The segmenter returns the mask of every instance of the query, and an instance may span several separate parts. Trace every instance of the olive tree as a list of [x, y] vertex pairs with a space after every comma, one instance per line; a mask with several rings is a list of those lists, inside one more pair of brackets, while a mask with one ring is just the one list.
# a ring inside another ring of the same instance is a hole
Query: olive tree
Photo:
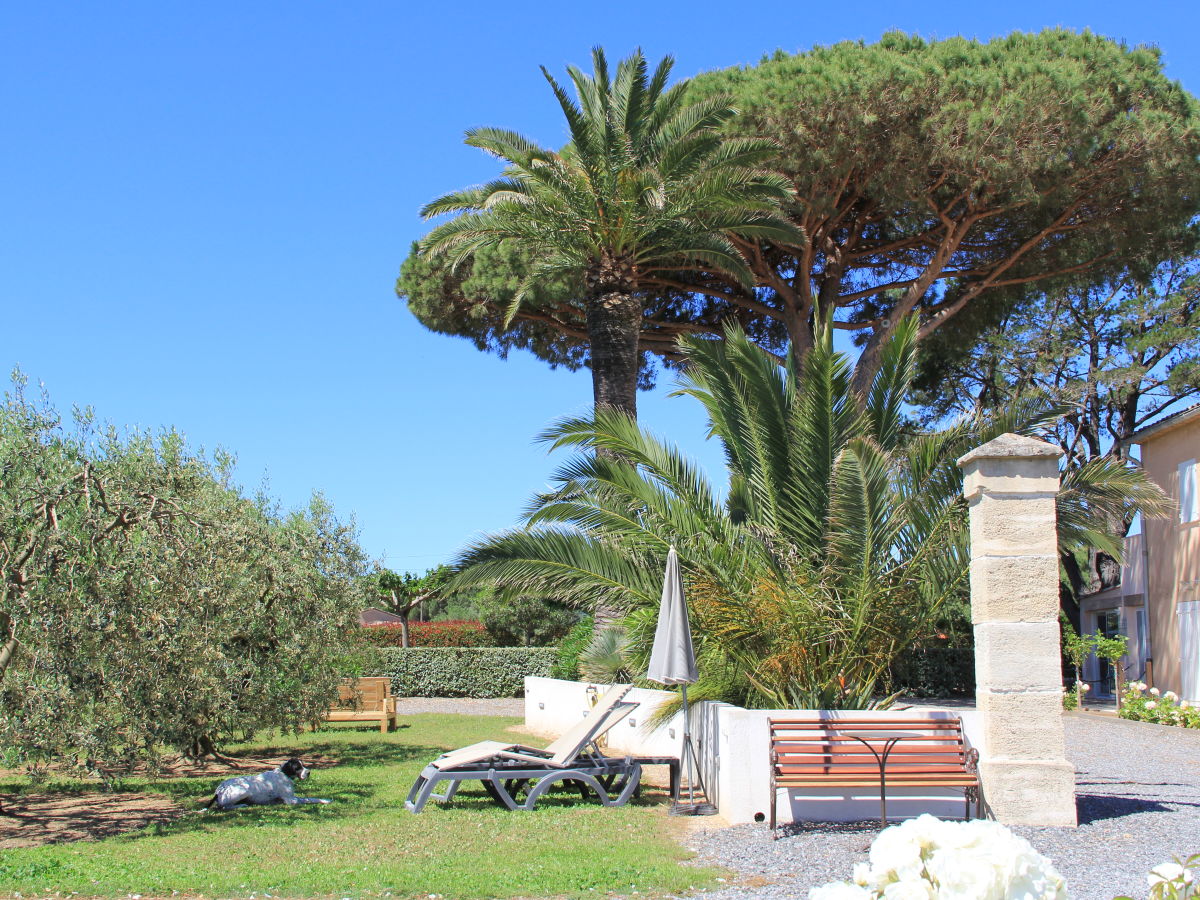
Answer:
[[50, 762], [81, 762], [104, 774], [138, 761], [153, 763], [167, 750], [193, 755], [215, 753], [222, 742], [264, 727], [293, 728], [316, 717], [336, 690], [338, 655], [348, 651], [361, 604], [355, 590], [364, 562], [352, 526], [341, 522], [318, 495], [306, 509], [283, 512], [266, 497], [244, 497], [231, 482], [232, 457], [193, 452], [174, 430], [154, 434], [97, 427], [87, 413], [68, 428], [45, 400], [30, 401], [18, 381], [0, 411], [0, 619], [5, 651], [0, 663], [0, 743], [9, 759], [36, 770]]

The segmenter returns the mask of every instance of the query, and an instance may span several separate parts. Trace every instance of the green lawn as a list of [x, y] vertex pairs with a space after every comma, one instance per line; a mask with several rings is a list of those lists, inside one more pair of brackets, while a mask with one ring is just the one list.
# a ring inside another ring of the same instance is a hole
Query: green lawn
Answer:
[[[390, 735], [351, 726], [271, 740], [269, 748], [294, 749], [299, 756], [322, 754], [340, 759], [338, 766], [315, 771], [299, 793], [333, 799], [329, 806], [263, 807], [229, 813], [189, 814], [176, 822], [103, 840], [4, 851], [0, 856], [0, 892], [39, 895], [56, 892], [106, 896], [169, 896], [174, 892], [208, 897], [411, 896], [437, 894], [448, 898], [589, 896], [674, 891], [711, 885], [717, 872], [679, 865], [689, 854], [670, 837], [677, 823], [666, 816], [663, 797], [653, 795], [623, 808], [604, 808], [569, 794], [544, 798], [533, 813], [510, 812], [493, 805], [479, 787], [465, 787], [448, 808], [429, 806], [417, 817], [403, 809], [403, 800], [416, 774], [437, 752], [498, 736], [517, 719], [416, 714]], [[122, 785], [131, 790], [163, 791], [189, 803], [212, 791], [216, 778]], [[269, 745], [259, 743], [241, 749], [266, 756]], [[0, 790], [19, 789], [9, 781]]]

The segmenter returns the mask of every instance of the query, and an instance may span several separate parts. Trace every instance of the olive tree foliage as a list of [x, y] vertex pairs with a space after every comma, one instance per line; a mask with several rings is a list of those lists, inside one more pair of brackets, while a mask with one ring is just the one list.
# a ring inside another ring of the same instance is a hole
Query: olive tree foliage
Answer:
[[297, 728], [326, 708], [337, 687], [339, 655], [348, 651], [361, 604], [355, 588], [365, 563], [352, 524], [341, 523], [319, 495], [303, 510], [282, 512], [265, 497], [244, 498], [231, 482], [232, 457], [191, 451], [177, 431], [123, 433], [97, 424], [86, 411], [67, 426], [45, 398], [30, 400], [19, 377], [0, 408], [0, 634], [6, 642], [0, 665], [0, 744], [7, 762], [38, 771], [49, 763], [81, 764], [108, 776], [139, 762], [154, 765], [166, 751], [195, 755], [215, 753], [221, 743], [261, 728]]
[[[734, 135], [771, 139], [779, 148], [773, 167], [788, 178], [791, 195], [784, 212], [804, 237], [795, 241], [731, 238], [750, 263], [757, 285], [751, 290], [709, 272], [664, 276], [647, 290], [673, 329], [719, 336], [725, 322], [736, 319], [763, 348], [780, 355], [789, 340], [798, 361], [810, 351], [820, 322], [851, 331], [862, 350], [853, 383], [861, 396], [878, 369], [880, 349], [909, 312], [920, 316], [919, 340], [924, 340], [966, 309], [1021, 287], [1104, 282], [1126, 268], [1143, 274], [1189, 241], [1184, 229], [1200, 207], [1200, 115], [1196, 99], [1164, 76], [1158, 50], [1129, 47], [1091, 33], [1053, 29], [1034, 34], [1016, 33], [984, 43], [962, 38], [928, 41], [894, 31], [873, 45], [850, 41], [795, 54], [777, 53], [758, 64], [708, 73], [689, 82], [689, 97], [728, 96], [740, 114], [724, 126]], [[577, 364], [586, 359], [586, 345], [576, 334], [582, 313], [577, 285], [545, 285], [558, 319], [547, 318], [532, 302], [518, 313], [512, 338], [498, 326], [512, 279], [519, 278], [527, 261], [509, 256], [499, 268], [482, 256], [475, 259], [467, 280], [437, 282], [419, 263], [407, 262], [399, 285], [417, 316], [434, 329], [458, 328], [489, 349], [524, 347], [555, 364]], [[658, 338], [665, 325], [647, 315], [641, 348], [670, 358], [675, 351]], [[563, 334], [564, 345], [550, 342], [552, 332]]]

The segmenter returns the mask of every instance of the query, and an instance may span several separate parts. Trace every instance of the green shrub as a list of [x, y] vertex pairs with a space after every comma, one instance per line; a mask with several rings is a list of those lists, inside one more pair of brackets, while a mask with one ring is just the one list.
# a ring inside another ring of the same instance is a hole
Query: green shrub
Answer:
[[510, 596], [498, 593], [487, 594], [482, 592], [476, 603], [479, 618], [486, 630], [491, 646], [554, 646], [564, 637], [578, 620], [580, 614], [558, 603], [533, 596]]
[[580, 676], [579, 660], [581, 655], [588, 647], [592, 639], [594, 626], [592, 617], [586, 615], [565, 636], [556, 649], [556, 658], [551, 671], [551, 677], [568, 680], [578, 680]]
[[914, 647], [902, 653], [892, 665], [890, 672], [890, 691], [912, 697], [935, 698], [973, 695], [975, 690], [974, 651], [972, 647], [956, 647], [934, 646], [930, 647]]
[[1182, 700], [1172, 691], [1161, 692], [1155, 688], [1150, 688], [1143, 682], [1130, 682], [1125, 685], [1120, 713], [1122, 718], [1159, 724], [1179, 726], [1189, 728], [1200, 728], [1200, 709], [1186, 700]]
[[388, 648], [379, 649], [379, 675], [391, 676], [394, 694], [401, 696], [494, 698], [522, 696], [525, 676], [550, 676], [556, 652], [555, 648], [497, 647], [473, 648]]

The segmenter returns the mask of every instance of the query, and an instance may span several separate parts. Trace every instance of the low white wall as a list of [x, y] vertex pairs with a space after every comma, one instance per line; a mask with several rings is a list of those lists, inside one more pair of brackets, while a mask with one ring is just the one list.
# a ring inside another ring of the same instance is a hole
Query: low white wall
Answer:
[[[773, 717], [821, 717], [936, 718], [961, 717], [967, 742], [979, 747], [979, 714], [974, 710], [945, 710], [928, 707], [910, 710], [836, 712], [808, 710], [749, 710], [723, 703], [705, 702], [691, 707], [691, 731], [710, 800], [717, 805], [722, 818], [732, 824], [769, 820], [771, 802], [769, 720]], [[573, 725], [590, 709], [589, 688], [602, 693], [607, 686], [545, 678], [526, 677], [525, 720], [527, 729], [555, 737]], [[674, 695], [665, 691], [633, 689], [627, 697], [642, 705], [609, 733], [609, 750], [634, 755], [679, 756], [683, 726], [679, 714], [654, 730], [645, 725], [655, 707]], [[800, 821], [867, 821], [879, 818], [879, 792], [834, 790], [793, 790], [786, 799], [781, 792], [778, 799], [778, 818], [781, 823]], [[961, 818], [965, 807], [961, 789], [892, 789], [887, 792], [889, 821], [929, 813], [946, 818]]]
[[[554, 738], [567, 730], [588, 714], [591, 708], [591, 697], [603, 694], [610, 686], [540, 677], [525, 677], [525, 726], [531, 731]], [[648, 722], [657, 707], [674, 696], [671, 692], [635, 688], [626, 696], [627, 700], [639, 703], [639, 707], [607, 733], [607, 747], [612, 753], [645, 756], [679, 756], [682, 744], [682, 716], [678, 713], [660, 726], [651, 729]]]

